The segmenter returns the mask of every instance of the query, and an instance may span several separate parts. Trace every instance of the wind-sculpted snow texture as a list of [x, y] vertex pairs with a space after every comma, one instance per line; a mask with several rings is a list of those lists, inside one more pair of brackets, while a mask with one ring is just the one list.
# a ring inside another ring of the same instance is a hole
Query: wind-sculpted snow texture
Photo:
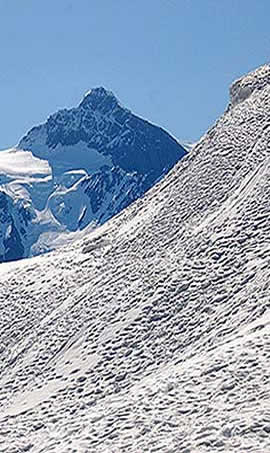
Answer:
[[35, 452], [128, 452], [132, 453], [151, 452], [177, 453], [218, 452], [270, 452], [270, 313], [269, 309], [270, 283], [269, 201], [270, 191], [270, 87], [268, 83], [270, 69], [267, 65], [247, 77], [258, 82], [248, 96], [228, 108], [227, 112], [201, 140], [188, 157], [184, 159], [157, 185], [143, 198], [81, 241], [49, 254], [16, 263], [1, 264], [1, 382], [0, 451], [11, 453], [26, 451]]
[[[0, 261], [7, 261], [38, 254], [48, 251], [63, 243], [85, 228], [91, 229], [103, 223], [140, 197], [172, 168], [186, 153], [183, 147], [165, 131], [136, 116], [121, 106], [115, 96], [103, 88], [96, 88], [87, 93], [77, 108], [61, 110], [48, 118], [47, 122], [31, 129], [15, 148], [0, 153], [0, 189], [3, 196], [11, 198], [7, 210], [0, 209]], [[31, 213], [26, 222], [20, 210], [22, 205]]]

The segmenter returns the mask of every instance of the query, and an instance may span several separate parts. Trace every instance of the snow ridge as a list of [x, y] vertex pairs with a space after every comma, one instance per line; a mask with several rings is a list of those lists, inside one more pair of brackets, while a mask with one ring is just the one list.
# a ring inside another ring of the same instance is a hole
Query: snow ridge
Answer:
[[256, 90], [258, 91], [263, 89], [270, 84], [270, 65], [266, 64], [249, 73], [243, 77], [235, 81], [232, 85], [230, 89], [230, 104], [232, 107], [240, 103], [245, 100]]
[[19, 451], [68, 453], [72, 451], [96, 453], [113, 452], [133, 453], [155, 451], [167, 453], [210, 452], [253, 452], [264, 453], [270, 451], [270, 415], [269, 411], [270, 379], [269, 369], [270, 351], [270, 282], [269, 209], [270, 181], [269, 145], [270, 133], [270, 93], [268, 88], [252, 93], [253, 103], [247, 98], [226, 112], [184, 159], [143, 197], [106, 223], [80, 240], [46, 255], [15, 263], [2, 263], [0, 305], [1, 358], [0, 369], [0, 449], [8, 453]]

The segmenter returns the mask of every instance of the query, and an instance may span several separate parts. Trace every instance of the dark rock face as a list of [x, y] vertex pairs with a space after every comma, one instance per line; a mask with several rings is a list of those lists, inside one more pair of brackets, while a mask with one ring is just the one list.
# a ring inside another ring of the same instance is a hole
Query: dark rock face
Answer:
[[[21, 227], [21, 234], [18, 230], [15, 224], [15, 220], [13, 216], [14, 211], [16, 211], [13, 200], [9, 195], [4, 192], [0, 191], [0, 240], [2, 245], [0, 255], [0, 261], [12, 261], [24, 257], [24, 247], [22, 243], [21, 235], [26, 234], [22, 225]], [[21, 213], [20, 213], [23, 217], [27, 215], [23, 208], [24, 207], [20, 207]]]
[[128, 172], [136, 172], [142, 175], [149, 175], [149, 185], [153, 184], [156, 179], [173, 167], [176, 162], [187, 153], [181, 145], [165, 131], [134, 115], [129, 111], [121, 106], [115, 96], [103, 88], [97, 88], [90, 91], [84, 98], [77, 108], [62, 110], [51, 116], [45, 124], [34, 128], [19, 142], [18, 147], [24, 149], [28, 149], [38, 156], [43, 157], [40, 153], [38, 136], [42, 135], [51, 156], [56, 147], [68, 147], [76, 145], [82, 142], [86, 144], [89, 149], [94, 149], [104, 156], [110, 156], [113, 166], [117, 166]]
[[[97, 223], [102, 224], [107, 220], [120, 212], [137, 198], [143, 195], [145, 189], [144, 178], [135, 173], [131, 174], [127, 174], [117, 166], [112, 169], [103, 169], [82, 180], [81, 185], [84, 192], [89, 198], [90, 205], [93, 213], [95, 214]], [[109, 199], [105, 211], [102, 207], [104, 200], [104, 198], [109, 195]]]
[[13, 222], [12, 220], [10, 236], [4, 241], [5, 250], [6, 248], [4, 259], [5, 257], [5, 261], [11, 261], [16, 260], [24, 256], [24, 248], [21, 241], [20, 235], [14, 224], [14, 220]]
[[1, 216], [0, 218], [2, 222], [7, 220], [8, 216], [9, 216], [8, 207], [8, 197], [6, 193], [4, 192], [0, 192], [0, 216]]

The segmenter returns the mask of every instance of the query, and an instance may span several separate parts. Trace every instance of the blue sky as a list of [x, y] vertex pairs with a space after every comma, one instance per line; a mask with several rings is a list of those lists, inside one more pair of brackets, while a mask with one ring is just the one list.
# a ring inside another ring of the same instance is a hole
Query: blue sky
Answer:
[[163, 127], [182, 141], [195, 141], [210, 127], [224, 110], [228, 101], [228, 89], [231, 82], [236, 78], [256, 67], [269, 61], [270, 41], [269, 21], [270, 15], [270, 2], [266, 0], [66, 0], [0, 0], [0, 46], [1, 51], [0, 90], [0, 149], [15, 145], [21, 136], [34, 125], [46, 120], [47, 116], [60, 108], [76, 106], [88, 88], [102, 85], [113, 91], [124, 105], [141, 116]]

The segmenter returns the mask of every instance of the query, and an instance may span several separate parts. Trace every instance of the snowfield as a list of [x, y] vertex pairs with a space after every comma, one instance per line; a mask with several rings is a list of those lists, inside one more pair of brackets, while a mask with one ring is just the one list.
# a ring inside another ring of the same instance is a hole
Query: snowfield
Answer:
[[14, 177], [21, 179], [30, 178], [34, 176], [51, 176], [51, 168], [46, 160], [42, 160], [33, 156], [31, 152], [22, 150], [19, 150], [15, 148], [11, 149], [0, 152], [0, 180], [2, 183], [2, 178], [10, 178], [14, 179]]
[[[7, 453], [23, 452], [146, 453], [150, 452], [179, 453], [215, 452], [266, 453], [270, 451], [270, 266], [269, 204], [270, 194], [270, 90], [269, 86], [270, 66], [264, 66], [238, 81], [237, 100], [182, 161], [141, 199], [83, 239], [43, 256], [1, 265], [0, 373], [0, 451]], [[246, 77], [252, 88], [246, 97]], [[239, 86], [245, 87], [242, 98]]]

